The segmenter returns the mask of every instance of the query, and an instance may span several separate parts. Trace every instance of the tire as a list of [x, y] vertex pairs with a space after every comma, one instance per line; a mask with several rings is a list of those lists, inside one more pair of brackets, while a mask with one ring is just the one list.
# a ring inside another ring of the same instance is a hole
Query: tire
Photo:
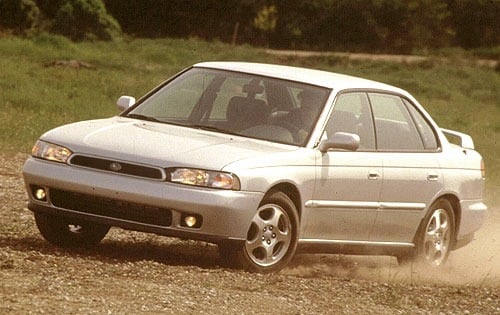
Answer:
[[414, 261], [421, 263], [427, 266], [440, 267], [446, 263], [452, 247], [453, 237], [455, 234], [455, 221], [453, 209], [449, 201], [445, 199], [440, 199], [433, 204], [418, 230], [417, 234], [415, 250], [408, 254], [397, 257], [399, 264], [407, 264]]
[[86, 221], [67, 218], [59, 216], [42, 213], [35, 213], [35, 218], [36, 224], [42, 236], [48, 241], [54, 245], [67, 248], [84, 247], [92, 247], [99, 243], [107, 234], [110, 228], [109, 226]]
[[245, 241], [239, 244], [219, 243], [219, 255], [226, 266], [241, 268], [251, 272], [262, 273], [268, 273], [277, 272], [286, 266], [292, 258], [297, 248], [299, 222], [296, 207], [287, 195], [281, 192], [274, 192], [265, 198], [257, 210], [254, 216], [247, 232], [247, 237]]

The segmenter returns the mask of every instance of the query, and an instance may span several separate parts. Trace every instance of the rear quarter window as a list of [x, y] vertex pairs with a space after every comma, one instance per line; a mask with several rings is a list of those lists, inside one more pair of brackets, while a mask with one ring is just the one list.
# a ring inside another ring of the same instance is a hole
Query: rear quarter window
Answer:
[[428, 122], [423, 116], [410, 102], [403, 98], [403, 100], [415, 122], [417, 128], [422, 139], [425, 150], [438, 150], [438, 142], [434, 130]]

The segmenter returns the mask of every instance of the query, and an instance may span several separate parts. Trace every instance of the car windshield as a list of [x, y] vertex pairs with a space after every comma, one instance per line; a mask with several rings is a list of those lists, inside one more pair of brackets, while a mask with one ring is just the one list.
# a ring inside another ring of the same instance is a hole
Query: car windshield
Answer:
[[123, 115], [132, 118], [173, 124], [260, 139], [287, 144], [302, 145], [306, 143], [318, 117], [329, 95], [328, 89], [302, 83], [236, 72], [199, 68], [192, 68], [167, 83], [143, 100], [135, 107]]

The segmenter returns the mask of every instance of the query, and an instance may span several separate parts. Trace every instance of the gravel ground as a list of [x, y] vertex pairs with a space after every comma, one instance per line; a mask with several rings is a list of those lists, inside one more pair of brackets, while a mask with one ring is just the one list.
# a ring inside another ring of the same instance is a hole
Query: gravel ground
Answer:
[[117, 229], [113, 229], [100, 245], [93, 249], [63, 250], [53, 246], [42, 239], [37, 230], [31, 212], [26, 209], [26, 197], [20, 172], [26, 155], [1, 155], [4, 164], [0, 166], [0, 196], [2, 201], [0, 212], [0, 314], [158, 314], [260, 314], [264, 313], [285, 314], [500, 314], [500, 281], [499, 210], [491, 211], [488, 223], [470, 246], [452, 253], [448, 266], [438, 273], [420, 269], [416, 266], [399, 267], [393, 257], [361, 257], [338, 255], [298, 255], [288, 268], [276, 275], [261, 275], [221, 268], [215, 245], [199, 242], [185, 241]]

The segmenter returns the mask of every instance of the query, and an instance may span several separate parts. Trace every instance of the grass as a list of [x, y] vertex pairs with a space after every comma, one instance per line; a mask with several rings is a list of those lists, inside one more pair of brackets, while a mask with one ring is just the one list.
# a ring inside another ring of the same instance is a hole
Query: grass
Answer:
[[[117, 98], [124, 94], [139, 97], [176, 72], [196, 62], [214, 60], [235, 60], [263, 62], [304, 66], [360, 76], [399, 86], [411, 92], [426, 108], [441, 127], [469, 133], [474, 139], [478, 150], [485, 159], [490, 193], [499, 194], [500, 188], [499, 138], [500, 128], [500, 74], [494, 69], [479, 67], [461, 58], [455, 58], [448, 62], [436, 57], [420, 63], [408, 64], [374, 61], [350, 61], [345, 58], [330, 56], [319, 56], [306, 58], [268, 55], [262, 50], [244, 46], [233, 47], [219, 42], [206, 42], [195, 39], [124, 40], [119, 42], [73, 43], [62, 37], [50, 35], [41, 35], [32, 39], [0, 38], [0, 144], [5, 152], [28, 152], [36, 139], [45, 131], [62, 124], [80, 120], [111, 116], [119, 113], [114, 104]], [[95, 69], [56, 67], [45, 66], [51, 61], [75, 59], [95, 65]]]

